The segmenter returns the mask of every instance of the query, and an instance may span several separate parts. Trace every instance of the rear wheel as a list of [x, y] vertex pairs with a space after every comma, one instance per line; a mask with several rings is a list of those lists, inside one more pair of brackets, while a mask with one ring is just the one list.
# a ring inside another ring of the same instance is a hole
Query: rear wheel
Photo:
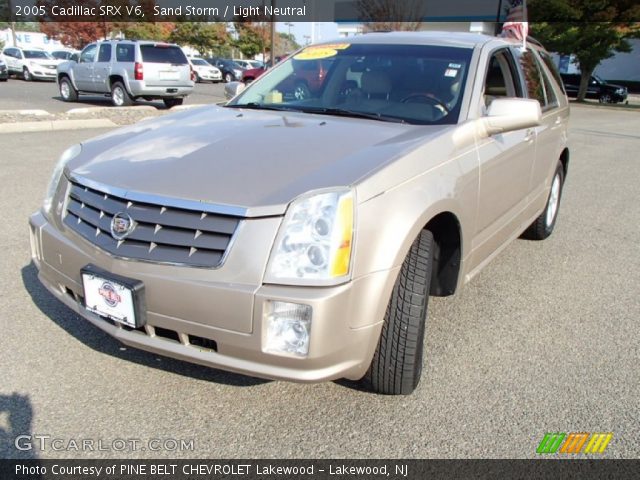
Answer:
[[71, 102], [76, 101], [78, 97], [78, 93], [71, 83], [70, 78], [65, 77], [60, 80], [59, 84], [59, 88], [60, 94], [62, 98], [65, 102]]
[[28, 82], [33, 80], [33, 78], [30, 72], [27, 67], [23, 67], [23, 73], [22, 71], [23, 80], [27, 81]]
[[116, 82], [112, 85], [111, 92], [111, 98], [113, 106], [126, 106], [133, 105], [134, 101], [129, 94], [126, 89], [124, 85], [120, 82]]
[[163, 99], [163, 101], [167, 109], [168, 108], [169, 109], [175, 106], [182, 105], [184, 100], [183, 98], [166, 98], [168, 99]]
[[433, 234], [427, 230], [423, 230], [413, 244], [402, 266], [394, 287], [391, 299], [387, 307], [384, 323], [377, 348], [368, 371], [363, 379], [369, 388], [377, 393], [396, 395], [407, 395], [414, 391], [419, 382], [422, 368], [424, 335], [433, 262]]
[[564, 180], [564, 169], [562, 163], [558, 162], [554, 175], [546, 207], [540, 215], [528, 228], [524, 233], [522, 237], [533, 240], [543, 240], [550, 236], [554, 229], [560, 204], [561, 197]]
[[231, 75], [232, 74], [227, 72], [227, 73], [224, 74], [224, 82], [227, 83], [231, 83], [229, 82], [233, 81], [233, 76]]

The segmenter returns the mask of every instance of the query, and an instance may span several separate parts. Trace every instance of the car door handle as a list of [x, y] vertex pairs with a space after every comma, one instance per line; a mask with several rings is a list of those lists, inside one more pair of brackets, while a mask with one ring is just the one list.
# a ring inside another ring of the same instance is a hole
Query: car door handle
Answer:
[[525, 134], [525, 136], [524, 140], [527, 141], [533, 140], [535, 134], [535, 130], [533, 129], [528, 129]]
[[554, 123], [556, 125], [560, 125], [562, 121], [562, 118], [561, 117], [557, 117]]

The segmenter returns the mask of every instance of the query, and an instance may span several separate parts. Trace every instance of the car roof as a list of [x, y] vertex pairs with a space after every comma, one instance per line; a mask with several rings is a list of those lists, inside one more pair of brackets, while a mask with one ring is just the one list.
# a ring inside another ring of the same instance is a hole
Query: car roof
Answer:
[[450, 46], [471, 48], [499, 39], [496, 37], [482, 34], [462, 32], [434, 31], [423, 31], [415, 32], [400, 31], [396, 32], [374, 32], [349, 38], [347, 39], [343, 38], [324, 43], [377, 44], [405, 44], [428, 45]]

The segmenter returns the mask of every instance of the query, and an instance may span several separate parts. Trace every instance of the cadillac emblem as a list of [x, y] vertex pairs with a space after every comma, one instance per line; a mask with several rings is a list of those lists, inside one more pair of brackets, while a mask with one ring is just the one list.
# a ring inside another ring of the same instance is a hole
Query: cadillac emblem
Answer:
[[112, 237], [117, 240], [123, 240], [134, 230], [135, 226], [134, 222], [130, 215], [126, 213], [122, 212], [117, 212], [113, 217], [110, 228]]

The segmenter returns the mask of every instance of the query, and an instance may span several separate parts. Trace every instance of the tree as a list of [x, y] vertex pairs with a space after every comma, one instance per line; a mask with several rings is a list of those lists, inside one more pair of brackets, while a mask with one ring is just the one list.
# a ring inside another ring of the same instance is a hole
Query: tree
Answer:
[[149, 40], [162, 41], [160, 42], [168, 41], [175, 24], [171, 22], [119, 22], [113, 24], [113, 33], [119, 33], [127, 39]]
[[360, 17], [363, 22], [363, 29], [365, 32], [370, 31], [393, 31], [402, 30], [415, 31], [420, 29], [425, 13], [423, 0], [406, 0], [402, 1], [392, 0], [357, 0], [357, 7]]
[[[546, 48], [563, 55], [574, 54], [581, 70], [581, 80], [577, 100], [584, 101], [589, 81], [595, 69], [601, 61], [614, 55], [614, 52], [628, 52], [632, 49], [627, 39], [640, 36], [640, 24], [632, 21], [640, 17], [640, 7], [635, 0], [536, 0], [531, 6], [530, 12], [532, 35], [542, 42]], [[535, 22], [536, 18], [554, 20], [545, 22]]]
[[270, 26], [268, 22], [264, 21], [260, 22], [254, 21], [236, 21], [234, 25], [237, 36], [235, 43], [236, 47], [246, 56], [251, 58], [260, 53], [265, 57], [266, 53], [270, 45]]
[[219, 52], [222, 46], [227, 45], [230, 41], [230, 37], [224, 22], [179, 22], [174, 28], [169, 37], [172, 42], [182, 45], [187, 45], [199, 51], [201, 55], [205, 55], [211, 52]]
[[42, 22], [40, 27], [41, 32], [47, 35], [49, 38], [59, 40], [65, 45], [80, 50], [86, 45], [107, 35], [108, 31], [108, 27], [102, 24], [91, 22]]
[[301, 47], [296, 40], [295, 36], [293, 34], [278, 32], [276, 39], [276, 54], [285, 54], [297, 50]]

